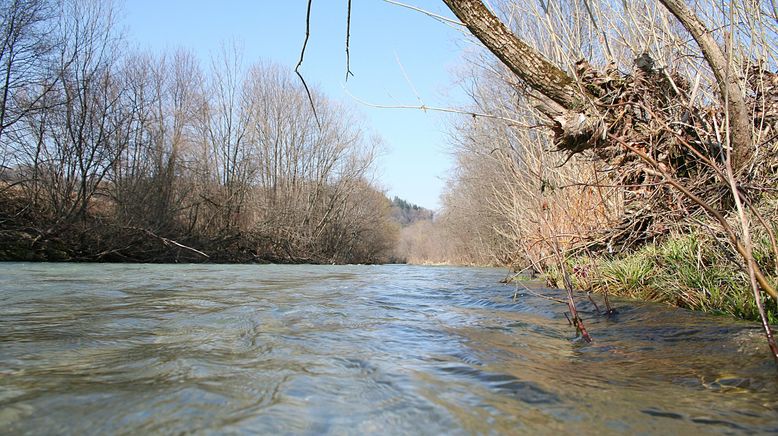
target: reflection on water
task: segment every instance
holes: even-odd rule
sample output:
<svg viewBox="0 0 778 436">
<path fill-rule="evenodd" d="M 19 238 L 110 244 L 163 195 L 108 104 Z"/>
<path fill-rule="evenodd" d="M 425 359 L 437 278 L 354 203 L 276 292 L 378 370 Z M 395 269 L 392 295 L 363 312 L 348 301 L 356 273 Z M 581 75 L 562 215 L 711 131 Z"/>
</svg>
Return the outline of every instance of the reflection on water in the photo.
<svg viewBox="0 0 778 436">
<path fill-rule="evenodd" d="M 619 315 L 611 320 L 595 317 L 587 302 L 581 308 L 595 341 L 592 345 L 578 342 L 562 316 L 563 307 L 529 294 L 512 303 L 513 289 L 497 283 L 505 272 L 489 269 L 392 266 L 265 266 L 0 264 L 0 433 L 173 433 L 197 431 L 323 434 L 405 433 L 414 434 L 505 433 L 573 431 L 584 433 L 778 432 L 778 377 L 755 325 L 635 302 L 618 302 Z"/>
</svg>

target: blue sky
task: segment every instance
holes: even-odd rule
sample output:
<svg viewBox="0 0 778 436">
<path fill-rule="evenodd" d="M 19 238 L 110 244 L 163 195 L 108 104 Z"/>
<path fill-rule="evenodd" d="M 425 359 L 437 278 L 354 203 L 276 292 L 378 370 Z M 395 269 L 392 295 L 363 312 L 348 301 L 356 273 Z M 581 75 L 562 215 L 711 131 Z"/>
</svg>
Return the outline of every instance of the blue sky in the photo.
<svg viewBox="0 0 778 436">
<path fill-rule="evenodd" d="M 461 92 L 455 87 L 451 72 L 458 64 L 463 43 L 462 33 L 421 13 L 379 0 L 353 0 L 350 49 L 352 77 L 346 82 L 347 91 L 361 100 L 380 105 L 421 105 L 447 107 L 462 99 Z M 412 110 L 370 108 L 357 102 L 344 90 L 345 60 L 346 0 L 313 0 L 311 34 L 302 71 L 308 82 L 318 84 L 330 97 L 349 103 L 365 116 L 368 125 L 384 139 L 387 146 L 378 166 L 380 184 L 388 193 L 428 208 L 438 208 L 440 195 L 451 160 L 448 152 L 445 131 L 450 115 Z M 216 53 L 224 42 L 236 40 L 244 46 L 244 61 L 248 64 L 260 59 L 269 60 L 292 69 L 297 63 L 305 32 L 306 0 L 275 1 L 271 0 L 126 0 L 122 10 L 122 21 L 131 42 L 142 49 L 163 50 L 181 47 L 195 50 L 206 67 L 212 54 Z M 409 4 L 448 17 L 453 17 L 440 0 L 406 0 Z"/>
</svg>

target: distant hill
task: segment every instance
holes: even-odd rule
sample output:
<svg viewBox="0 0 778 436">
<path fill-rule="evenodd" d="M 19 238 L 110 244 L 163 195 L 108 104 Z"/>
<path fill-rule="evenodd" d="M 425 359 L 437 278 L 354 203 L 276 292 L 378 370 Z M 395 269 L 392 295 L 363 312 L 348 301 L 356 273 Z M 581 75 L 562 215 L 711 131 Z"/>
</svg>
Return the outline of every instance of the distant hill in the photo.
<svg viewBox="0 0 778 436">
<path fill-rule="evenodd" d="M 434 211 L 425 208 L 411 203 L 396 196 L 392 200 L 392 208 L 391 212 L 392 216 L 402 227 L 406 227 L 420 221 L 432 221 L 434 216 Z"/>
</svg>

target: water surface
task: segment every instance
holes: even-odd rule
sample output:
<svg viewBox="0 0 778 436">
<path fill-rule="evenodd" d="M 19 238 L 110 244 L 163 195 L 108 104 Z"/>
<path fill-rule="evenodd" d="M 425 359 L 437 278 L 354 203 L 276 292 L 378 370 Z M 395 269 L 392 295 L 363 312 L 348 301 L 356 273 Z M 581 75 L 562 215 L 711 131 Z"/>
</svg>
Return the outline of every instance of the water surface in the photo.
<svg viewBox="0 0 778 436">
<path fill-rule="evenodd" d="M 594 343 L 580 343 L 562 315 L 566 307 L 536 296 L 522 295 L 512 302 L 513 287 L 497 283 L 506 272 L 492 269 L 392 266 L 131 265 L 0 263 L 0 434 L 182 433 L 195 432 L 282 434 L 405 434 L 556 433 L 562 430 L 584 434 L 698 432 L 726 434 L 778 432 L 778 377 L 756 325 L 651 304 L 617 301 L 618 316 L 612 319 L 597 316 L 589 303 L 580 304 Z M 536 288 L 542 295 L 557 296 L 560 291 Z"/>
</svg>

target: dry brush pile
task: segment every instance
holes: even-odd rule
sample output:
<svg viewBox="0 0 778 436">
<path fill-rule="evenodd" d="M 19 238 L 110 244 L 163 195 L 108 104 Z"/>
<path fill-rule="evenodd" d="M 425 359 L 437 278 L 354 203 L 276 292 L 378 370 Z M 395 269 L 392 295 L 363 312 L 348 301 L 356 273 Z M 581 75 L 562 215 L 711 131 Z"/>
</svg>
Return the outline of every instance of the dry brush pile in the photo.
<svg viewBox="0 0 778 436">
<path fill-rule="evenodd" d="M 726 114 L 719 104 L 695 99 L 693 86 L 689 78 L 656 66 L 649 55 L 645 54 L 636 59 L 634 71 L 630 74 L 622 74 L 612 67 L 599 72 L 585 61 L 577 63 L 577 74 L 583 86 L 597 98 L 596 103 L 603 115 L 601 129 L 582 138 L 573 138 L 558 134 L 557 149 L 571 155 L 588 151 L 588 158 L 598 163 L 600 171 L 608 174 L 609 183 L 623 187 L 624 214 L 619 223 L 596 236 L 592 235 L 576 247 L 595 251 L 632 249 L 667 234 L 680 223 L 704 213 L 703 208 L 688 196 L 666 183 L 666 177 L 671 177 L 716 210 L 727 211 L 734 209 L 734 202 L 726 174 L 725 132 Z M 746 80 L 755 136 L 759 142 L 743 163 L 737 181 L 749 205 L 760 203 L 760 197 L 774 192 L 778 165 L 778 144 L 775 139 L 778 116 L 778 75 L 753 65 Z"/>
</svg>

